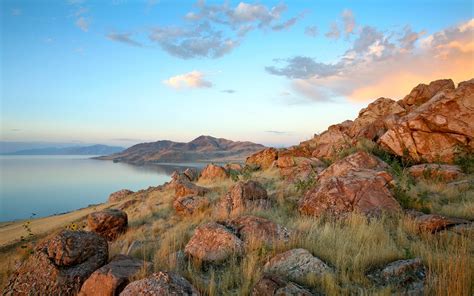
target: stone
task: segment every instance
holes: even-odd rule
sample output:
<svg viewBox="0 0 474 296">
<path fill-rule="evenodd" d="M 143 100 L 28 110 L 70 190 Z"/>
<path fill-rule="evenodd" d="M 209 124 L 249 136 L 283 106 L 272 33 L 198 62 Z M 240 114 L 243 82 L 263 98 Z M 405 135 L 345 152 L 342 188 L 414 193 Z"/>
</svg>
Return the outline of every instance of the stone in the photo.
<svg viewBox="0 0 474 296">
<path fill-rule="evenodd" d="M 189 216 L 198 212 L 208 207 L 210 203 L 206 197 L 191 195 L 186 196 L 178 197 L 173 201 L 173 206 L 175 210 L 179 215 L 184 216 Z"/>
<path fill-rule="evenodd" d="M 107 242 L 103 237 L 91 232 L 64 230 L 54 236 L 39 243 L 31 256 L 26 259 L 11 276 L 7 285 L 4 290 L 4 295 L 76 295 L 79 291 L 84 281 L 96 270 L 105 264 L 108 258 L 108 246 Z"/>
<path fill-rule="evenodd" d="M 258 167 L 263 170 L 270 168 L 278 157 L 278 151 L 274 148 L 268 148 L 263 150 L 262 150 L 253 154 L 246 159 L 246 164 L 249 165 L 254 165 Z"/>
<path fill-rule="evenodd" d="M 452 181 L 464 175 L 461 170 L 458 166 L 454 165 L 438 164 L 420 164 L 409 167 L 408 171 L 413 178 L 417 179 L 422 178 L 429 179 L 433 179 L 447 182 Z"/>
<path fill-rule="evenodd" d="M 308 276 L 313 276 L 317 278 L 322 276 L 326 273 L 331 273 L 332 269 L 328 265 L 318 258 L 314 256 L 308 251 L 304 249 L 298 248 L 299 249 L 294 249 L 278 254 L 269 260 L 264 266 L 264 272 L 267 274 L 273 274 L 278 275 L 292 281 L 299 283 L 304 282 Z"/>
<path fill-rule="evenodd" d="M 424 295 L 424 284 L 426 276 L 426 269 L 422 263 L 420 258 L 414 258 L 416 259 L 402 260 L 395 261 L 382 268 L 371 271 L 366 276 L 379 286 L 391 286 L 394 290 L 392 291 L 398 295 Z"/>
<path fill-rule="evenodd" d="M 280 169 L 280 175 L 286 180 L 290 182 L 294 182 L 298 180 L 306 180 L 309 178 L 314 178 L 325 169 L 326 165 L 320 160 L 315 158 L 294 157 L 294 166 L 282 167 Z"/>
<path fill-rule="evenodd" d="M 150 263 L 124 255 L 117 255 L 106 265 L 103 266 L 94 272 L 92 274 L 84 283 L 80 291 L 79 296 L 93 296 L 97 295 L 106 296 L 111 296 L 118 295 L 125 287 L 129 283 L 129 279 L 140 272 L 140 271 L 150 269 L 152 263 Z"/>
<path fill-rule="evenodd" d="M 454 82 L 450 79 L 443 79 L 441 80 L 437 80 L 432 82 L 428 85 L 424 84 L 420 84 L 414 88 L 412 90 L 400 103 L 408 109 L 413 109 L 421 105 L 429 100 L 440 91 L 449 90 L 454 90 L 455 88 Z"/>
<path fill-rule="evenodd" d="M 106 210 L 95 212 L 88 215 L 87 221 L 89 230 L 97 233 L 105 238 L 110 241 L 114 240 L 121 234 L 125 232 L 128 226 L 128 218 L 127 214 L 123 211 L 116 209 L 106 209 Z"/>
<path fill-rule="evenodd" d="M 261 242 L 265 244 L 270 245 L 280 242 L 286 242 L 289 240 L 291 233 L 287 228 L 275 223 L 272 221 L 260 217 L 252 216 L 242 216 L 228 222 L 227 226 L 231 227 L 238 236 L 247 244 L 254 242 Z"/>
<path fill-rule="evenodd" d="M 309 190 L 299 202 L 298 207 L 299 212 L 306 215 L 317 216 L 330 215 L 336 218 L 343 218 L 355 211 L 370 216 L 377 216 L 384 212 L 397 212 L 402 209 L 388 188 L 392 178 L 387 172 L 383 171 L 378 172 L 366 169 L 364 170 L 352 171 L 343 176 L 330 178 L 326 180 L 319 186 Z"/>
<path fill-rule="evenodd" d="M 310 296 L 314 295 L 313 293 L 299 285 L 290 281 L 288 281 L 281 277 L 274 275 L 264 275 L 253 287 L 251 295 L 254 296 L 290 296 L 294 295 L 303 296 Z"/>
<path fill-rule="evenodd" d="M 185 247 L 185 254 L 190 257 L 199 262 L 208 263 L 220 263 L 226 260 L 231 256 L 240 256 L 244 250 L 244 244 L 231 230 L 220 224 L 213 222 L 211 222 L 197 227 L 192 237 Z"/>
<path fill-rule="evenodd" d="M 212 164 L 209 164 L 201 171 L 200 180 L 220 180 L 225 179 L 229 177 L 229 175 L 226 169 L 220 166 Z"/>
<path fill-rule="evenodd" d="M 206 188 L 205 187 L 199 186 L 189 181 L 179 181 L 174 185 L 175 193 L 175 197 L 178 198 L 188 196 L 203 196 L 210 191 Z"/>
<path fill-rule="evenodd" d="M 189 181 L 193 182 L 198 180 L 199 176 L 199 175 L 198 171 L 194 168 L 187 168 L 183 173 L 184 177 L 185 175 Z"/>
<path fill-rule="evenodd" d="M 227 163 L 224 168 L 229 172 L 232 171 L 241 172 L 243 169 L 243 165 L 239 163 Z"/>
<path fill-rule="evenodd" d="M 238 213 L 242 211 L 246 208 L 253 207 L 260 207 L 265 208 L 270 205 L 266 189 L 259 183 L 252 180 L 246 181 L 248 182 L 240 181 L 232 186 L 227 194 L 223 197 L 219 203 L 218 208 L 221 212 L 222 211 L 227 214 L 231 214 Z"/>
<path fill-rule="evenodd" d="M 409 210 L 405 213 L 413 219 L 419 230 L 419 231 L 424 232 L 434 233 L 443 230 L 451 228 L 457 225 L 465 224 L 469 224 L 470 221 L 458 218 L 451 218 L 440 215 L 434 214 L 426 214 L 413 210 Z"/>
<path fill-rule="evenodd" d="M 186 279 L 179 275 L 171 272 L 165 272 L 161 271 L 153 274 L 151 276 L 128 284 L 120 294 L 120 296 L 151 296 L 155 295 L 166 296 L 199 296 L 200 294 Z"/>
<path fill-rule="evenodd" d="M 109 195 L 108 202 L 110 202 L 112 203 L 121 201 L 130 195 L 134 193 L 133 191 L 127 189 L 123 189 L 118 191 L 117 191 Z"/>
<path fill-rule="evenodd" d="M 333 157 L 342 150 L 351 146 L 352 140 L 349 134 L 349 131 L 352 126 L 353 121 L 347 120 L 342 123 L 330 126 L 327 130 L 319 135 L 315 136 L 311 141 L 303 142 L 299 145 L 308 145 L 314 148 L 312 153 L 312 157 L 323 159 L 329 159 Z"/>
</svg>

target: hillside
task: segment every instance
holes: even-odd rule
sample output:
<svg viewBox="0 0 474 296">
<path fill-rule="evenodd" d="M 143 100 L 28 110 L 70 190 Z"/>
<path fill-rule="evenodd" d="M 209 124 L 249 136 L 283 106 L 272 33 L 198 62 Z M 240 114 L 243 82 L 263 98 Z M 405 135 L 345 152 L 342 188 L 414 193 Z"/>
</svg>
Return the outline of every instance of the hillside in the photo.
<svg viewBox="0 0 474 296">
<path fill-rule="evenodd" d="M 227 140 L 222 138 L 216 138 L 209 136 L 200 136 L 195 139 L 187 143 L 176 142 L 165 140 L 155 142 L 138 144 L 131 147 L 121 152 L 107 156 L 96 158 L 104 160 L 112 160 L 118 162 L 124 162 L 139 165 L 162 162 L 190 162 L 213 161 L 241 161 L 251 154 L 264 148 L 264 146 L 250 142 L 244 142 Z"/>
<path fill-rule="evenodd" d="M 61 148 L 55 147 L 40 148 L 34 149 L 20 150 L 15 152 L 5 153 L 5 155 L 106 155 L 119 152 L 124 150 L 124 148 L 115 146 L 101 145 L 96 145 L 84 146 L 62 147 Z"/>
</svg>

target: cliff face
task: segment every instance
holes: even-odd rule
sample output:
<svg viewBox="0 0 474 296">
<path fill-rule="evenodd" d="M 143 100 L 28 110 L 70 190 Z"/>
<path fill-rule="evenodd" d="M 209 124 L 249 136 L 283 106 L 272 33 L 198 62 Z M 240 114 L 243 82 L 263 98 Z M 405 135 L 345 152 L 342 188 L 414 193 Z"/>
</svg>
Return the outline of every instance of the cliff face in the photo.
<svg viewBox="0 0 474 296">
<path fill-rule="evenodd" d="M 108 156 L 100 157 L 97 159 L 110 160 L 121 162 L 125 162 L 139 165 L 152 163 L 165 162 L 188 162 L 211 161 L 238 161 L 243 160 L 249 155 L 266 147 L 262 145 L 248 142 L 233 141 L 221 138 L 216 138 L 209 136 L 201 136 L 187 143 L 175 142 L 166 140 L 148 143 L 137 144 L 119 153 L 116 153 Z"/>
</svg>

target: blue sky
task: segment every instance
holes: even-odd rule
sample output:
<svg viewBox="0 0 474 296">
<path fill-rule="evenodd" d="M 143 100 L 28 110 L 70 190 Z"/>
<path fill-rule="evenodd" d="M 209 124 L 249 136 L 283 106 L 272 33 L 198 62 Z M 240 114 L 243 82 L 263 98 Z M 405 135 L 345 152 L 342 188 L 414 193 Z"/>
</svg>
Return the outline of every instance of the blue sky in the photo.
<svg viewBox="0 0 474 296">
<path fill-rule="evenodd" d="M 474 77 L 474 26 L 472 1 L 294 1 L 223 2 L 103 0 L 99 1 L 1 1 L 1 141 L 38 141 L 117 144 L 127 146 L 138 142 L 165 139 L 188 141 L 202 134 L 279 146 L 296 144 L 338 122 L 356 117 L 359 110 L 373 100 L 381 96 L 399 99 L 417 84 L 440 78 L 452 78 L 457 82 Z"/>
</svg>

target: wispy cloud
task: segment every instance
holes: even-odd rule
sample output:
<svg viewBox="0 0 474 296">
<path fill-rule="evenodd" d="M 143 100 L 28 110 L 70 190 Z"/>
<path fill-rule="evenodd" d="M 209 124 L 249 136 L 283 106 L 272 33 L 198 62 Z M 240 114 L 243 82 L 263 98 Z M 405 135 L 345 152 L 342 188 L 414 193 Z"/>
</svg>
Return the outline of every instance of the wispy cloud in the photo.
<svg viewBox="0 0 474 296">
<path fill-rule="evenodd" d="M 139 42 L 136 41 L 131 38 L 132 34 L 130 33 L 115 33 L 113 32 L 106 35 L 106 37 L 110 40 L 123 43 L 134 46 L 138 47 L 142 47 L 143 45 Z"/>
<path fill-rule="evenodd" d="M 340 30 L 337 23 L 336 22 L 332 22 L 330 26 L 330 30 L 327 32 L 325 34 L 326 37 L 332 39 L 339 39 L 340 35 L 341 35 Z"/>
<path fill-rule="evenodd" d="M 232 94 L 236 93 L 236 90 L 231 89 L 228 89 L 220 91 L 224 93 Z"/>
<path fill-rule="evenodd" d="M 283 131 L 272 130 L 268 130 L 264 132 L 267 133 L 268 133 L 276 135 L 291 135 L 291 132 Z"/>
<path fill-rule="evenodd" d="M 318 31 L 317 26 L 307 26 L 305 29 L 304 33 L 308 36 L 312 37 L 316 37 L 318 35 Z"/>
<path fill-rule="evenodd" d="M 213 86 L 212 82 L 208 81 L 204 79 L 204 74 L 198 71 L 194 71 L 187 73 L 178 75 L 168 78 L 162 82 L 172 88 L 177 89 L 209 88 Z"/>
</svg>

